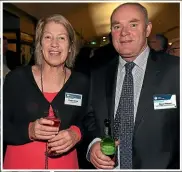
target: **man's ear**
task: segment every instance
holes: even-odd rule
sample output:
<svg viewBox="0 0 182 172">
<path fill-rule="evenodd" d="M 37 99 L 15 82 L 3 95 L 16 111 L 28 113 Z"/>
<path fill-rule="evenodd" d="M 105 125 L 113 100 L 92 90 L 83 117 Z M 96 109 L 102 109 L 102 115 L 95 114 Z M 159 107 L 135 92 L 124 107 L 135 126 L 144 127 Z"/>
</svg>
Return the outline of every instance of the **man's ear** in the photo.
<svg viewBox="0 0 182 172">
<path fill-rule="evenodd" d="M 149 22 L 146 29 L 146 38 L 148 38 L 151 32 L 152 28 L 152 24 L 153 23 Z"/>
</svg>

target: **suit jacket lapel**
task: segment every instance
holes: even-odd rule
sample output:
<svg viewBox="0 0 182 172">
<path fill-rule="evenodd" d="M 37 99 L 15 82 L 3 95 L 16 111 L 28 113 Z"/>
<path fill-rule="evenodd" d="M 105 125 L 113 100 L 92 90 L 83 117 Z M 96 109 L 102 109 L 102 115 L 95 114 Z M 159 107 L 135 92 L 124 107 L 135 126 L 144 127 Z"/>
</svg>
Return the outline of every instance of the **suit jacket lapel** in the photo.
<svg viewBox="0 0 182 172">
<path fill-rule="evenodd" d="M 112 127 L 114 124 L 114 117 L 115 101 L 115 95 L 117 79 L 117 75 L 119 59 L 118 56 L 117 57 L 113 59 L 111 63 L 107 69 L 106 74 L 106 95 L 108 111 L 108 117 L 111 121 L 111 125 Z M 113 136 L 113 131 L 111 126 L 111 135 L 112 134 Z"/>
<path fill-rule="evenodd" d="M 135 122 L 134 134 L 136 134 L 137 131 L 139 127 L 144 121 L 144 116 L 145 116 L 149 113 L 150 109 L 149 107 L 153 107 L 153 103 L 152 106 L 151 105 L 151 101 L 152 103 L 154 102 L 150 100 L 152 99 L 153 101 L 153 96 L 155 93 L 155 89 L 158 82 L 158 79 L 161 72 L 159 66 L 160 63 L 158 62 L 160 61 L 153 51 L 151 51 L 149 55 L 148 60 L 144 77 L 143 84 L 141 90 L 138 106 L 137 111 Z"/>
</svg>

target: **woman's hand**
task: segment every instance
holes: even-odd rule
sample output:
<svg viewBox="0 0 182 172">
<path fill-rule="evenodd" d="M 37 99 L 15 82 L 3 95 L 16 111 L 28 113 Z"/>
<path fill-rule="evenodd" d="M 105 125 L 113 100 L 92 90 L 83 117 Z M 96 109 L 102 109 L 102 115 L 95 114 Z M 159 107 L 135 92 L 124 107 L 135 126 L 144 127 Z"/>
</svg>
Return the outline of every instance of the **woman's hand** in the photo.
<svg viewBox="0 0 182 172">
<path fill-rule="evenodd" d="M 41 118 L 37 120 L 31 123 L 30 122 L 29 129 L 29 135 L 30 139 L 37 140 L 48 140 L 53 138 L 58 134 L 59 128 L 60 127 L 53 127 L 51 126 L 55 123 L 52 121 L 47 119 Z"/>
<path fill-rule="evenodd" d="M 48 146 L 50 149 L 50 151 L 54 151 L 58 154 L 61 154 L 66 152 L 72 148 L 79 140 L 79 137 L 77 133 L 71 129 L 66 129 L 68 130 L 63 130 L 59 131 L 59 133 L 52 139 L 48 140 Z"/>
</svg>

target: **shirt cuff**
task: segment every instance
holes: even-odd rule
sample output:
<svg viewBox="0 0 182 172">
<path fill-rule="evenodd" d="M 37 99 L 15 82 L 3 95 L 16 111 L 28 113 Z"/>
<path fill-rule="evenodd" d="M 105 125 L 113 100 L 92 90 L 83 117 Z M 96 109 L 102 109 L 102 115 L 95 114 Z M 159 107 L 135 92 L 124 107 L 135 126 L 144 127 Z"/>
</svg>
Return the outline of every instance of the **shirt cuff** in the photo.
<svg viewBox="0 0 182 172">
<path fill-rule="evenodd" d="M 87 151 L 86 158 L 90 163 L 90 149 L 93 144 L 99 141 L 101 141 L 101 139 L 99 138 L 95 138 L 89 145 Z"/>
</svg>

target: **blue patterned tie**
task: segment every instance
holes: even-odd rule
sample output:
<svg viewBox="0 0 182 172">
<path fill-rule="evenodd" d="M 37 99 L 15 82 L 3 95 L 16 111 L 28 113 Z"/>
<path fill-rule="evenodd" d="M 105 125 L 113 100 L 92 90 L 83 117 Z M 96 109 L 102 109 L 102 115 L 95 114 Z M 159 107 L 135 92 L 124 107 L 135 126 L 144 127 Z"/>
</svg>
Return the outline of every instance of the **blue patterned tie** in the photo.
<svg viewBox="0 0 182 172">
<path fill-rule="evenodd" d="M 119 149 L 120 153 L 120 168 L 123 169 L 132 169 L 132 143 L 134 124 L 134 91 L 133 80 L 132 69 L 134 68 L 135 64 L 134 62 L 129 62 L 125 64 L 125 71 L 126 71 L 123 83 L 122 90 L 119 103 L 114 122 L 114 135 L 115 139 L 119 139 L 120 141 Z"/>
</svg>

